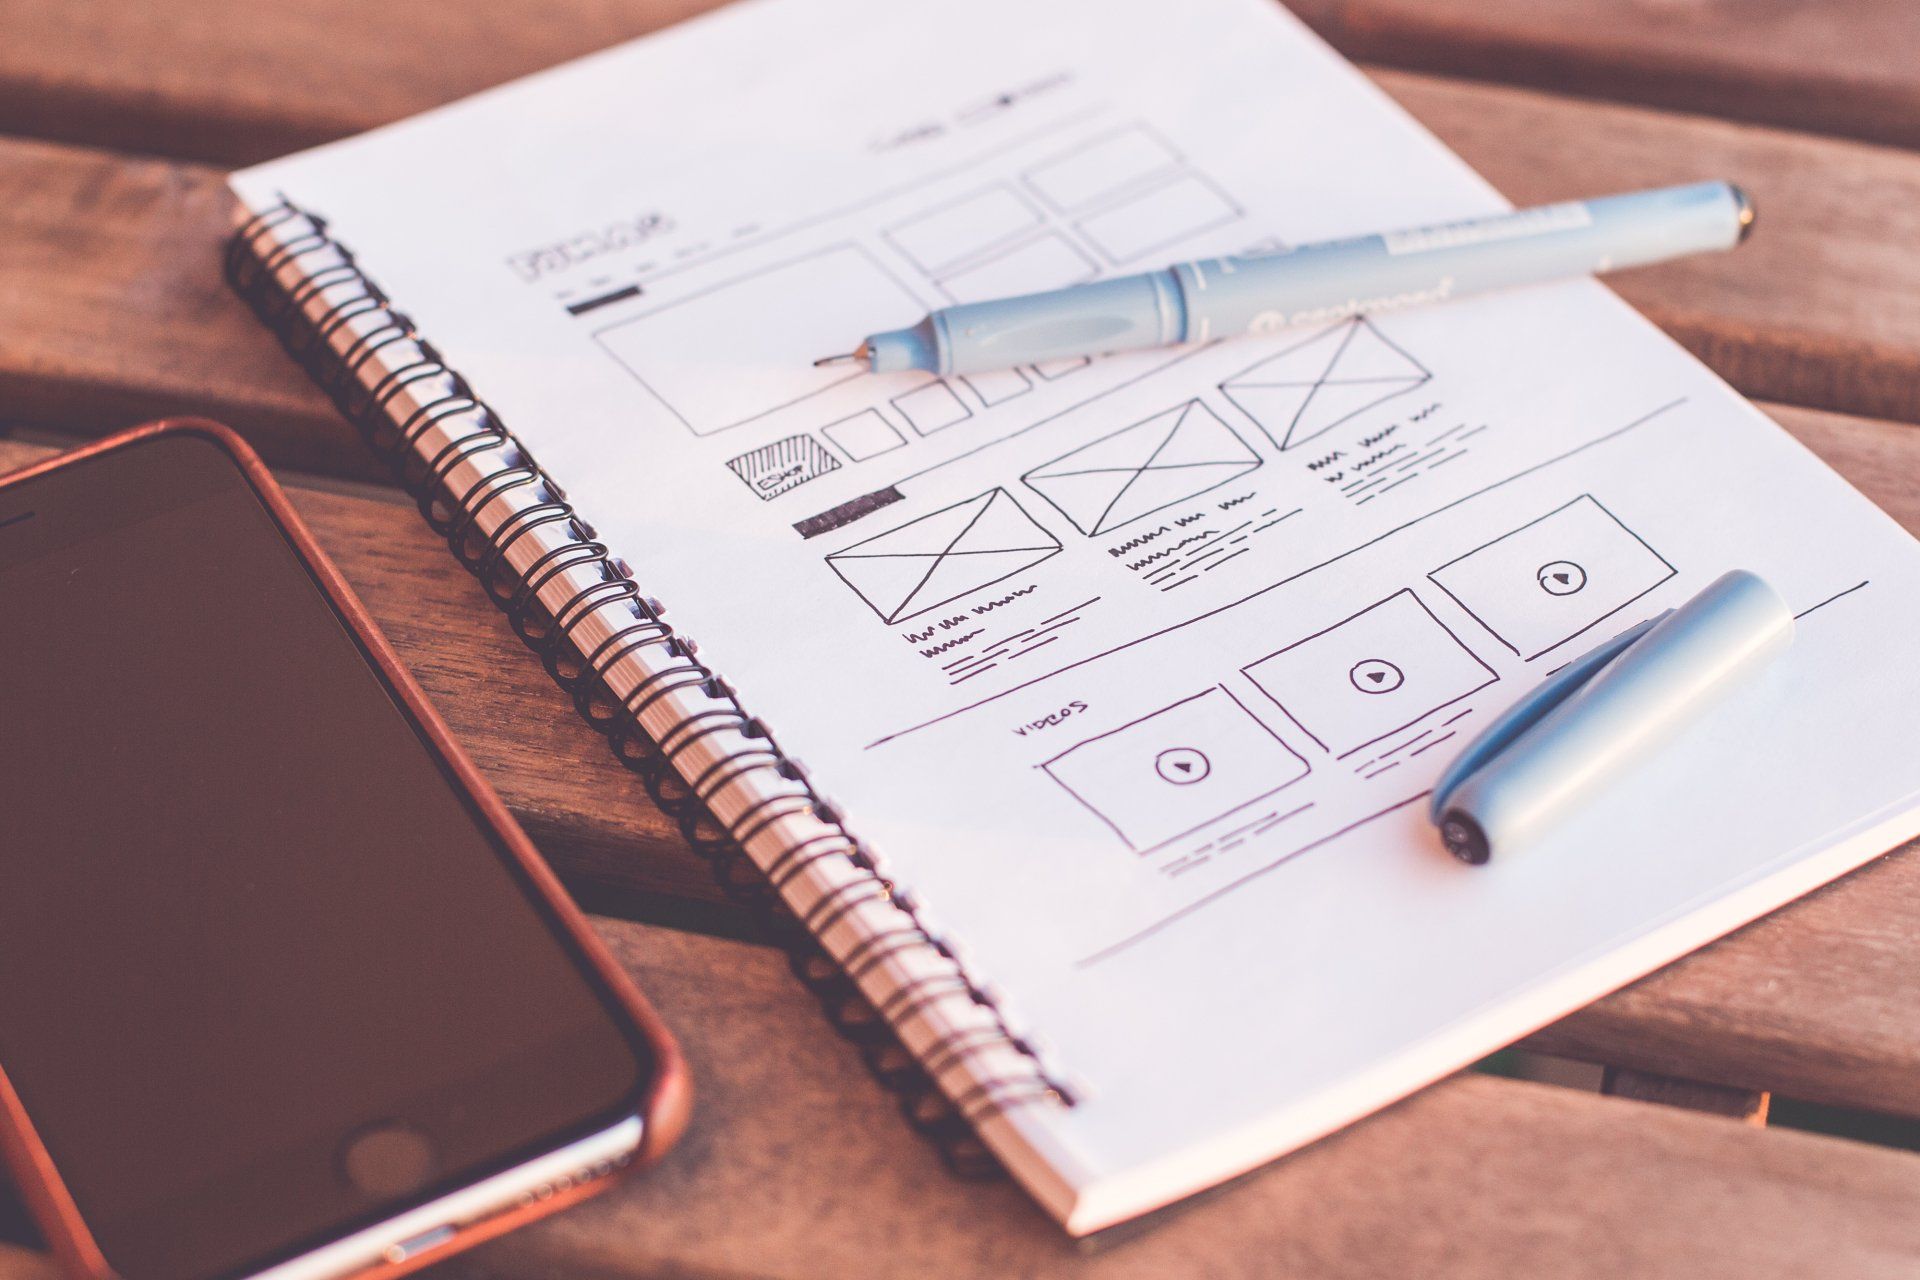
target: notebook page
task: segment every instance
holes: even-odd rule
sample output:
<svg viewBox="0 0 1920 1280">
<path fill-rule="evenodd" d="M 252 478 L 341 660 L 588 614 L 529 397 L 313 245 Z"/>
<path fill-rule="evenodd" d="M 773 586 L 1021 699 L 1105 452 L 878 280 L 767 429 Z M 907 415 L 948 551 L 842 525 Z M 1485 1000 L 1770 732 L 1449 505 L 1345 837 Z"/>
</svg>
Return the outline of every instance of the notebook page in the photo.
<svg viewBox="0 0 1920 1280">
<path fill-rule="evenodd" d="M 1077 1092 L 1078 1106 L 1021 1108 L 994 1140 L 1044 1159 L 1049 1176 L 1015 1165 L 1075 1230 L 1095 1227 L 1220 1179 L 1350 1120 L 1846 869 L 1913 831 L 1920 776 L 1904 729 L 1920 711 L 1920 678 L 1900 652 L 1916 625 L 1920 564 L 1909 536 L 1598 284 L 1566 282 L 1420 311 L 1327 315 L 1265 337 L 950 378 L 815 369 L 810 362 L 944 304 L 1502 208 L 1501 198 L 1285 13 L 1256 0 L 1205 0 L 1170 11 L 1081 0 L 939 6 L 865 0 L 763 0 L 235 179 L 256 207 L 281 194 L 319 213 L 569 491 L 576 504 L 816 779 Z M 1470 869 L 1447 858 L 1424 819 L 1425 792 L 1464 740 L 1560 665 L 1737 566 L 1767 576 L 1802 616 L 1796 645 L 1778 666 L 1524 859 Z"/>
</svg>

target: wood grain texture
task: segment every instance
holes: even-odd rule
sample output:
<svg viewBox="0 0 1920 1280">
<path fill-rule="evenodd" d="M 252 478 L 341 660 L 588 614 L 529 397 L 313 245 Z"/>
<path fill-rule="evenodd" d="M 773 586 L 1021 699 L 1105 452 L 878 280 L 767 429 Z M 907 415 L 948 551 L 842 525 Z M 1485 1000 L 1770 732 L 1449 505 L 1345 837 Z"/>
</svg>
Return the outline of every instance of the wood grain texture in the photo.
<svg viewBox="0 0 1920 1280">
<path fill-rule="evenodd" d="M 104 433 L 151 417 L 190 412 L 220 418 L 241 429 L 271 460 L 343 474 L 375 475 L 375 468 L 359 438 L 222 281 L 219 253 L 231 206 L 218 174 L 210 169 L 17 140 L 0 140 L 0 354 L 0 411 L 10 423 L 49 422 L 68 430 Z"/>
<path fill-rule="evenodd" d="M 717 0 L 563 0 L 543 5 L 462 3 L 458 0 L 315 0 L 263 5 L 244 0 L 67 0 L 0 0 L 0 132 L 88 143 L 124 150 L 237 164 L 256 161 L 367 129 L 641 34 L 713 6 Z"/>
<path fill-rule="evenodd" d="M 1526 1044 L 1590 1061 L 1832 1103 L 1920 1116 L 1920 847 L 1894 854 L 1535 1034 Z M 575 892 L 718 903 L 711 879 L 634 779 L 615 765 L 487 602 L 411 509 L 398 501 L 294 486 L 297 504 L 461 739 Z M 1906 427 L 1775 407 L 1775 416 L 1910 530 L 1920 530 L 1920 434 Z M 15 465 L 40 450 L 0 442 L 0 465 Z M 719 917 L 722 928 L 744 928 L 738 918 Z"/>
<path fill-rule="evenodd" d="M 1386 1275 L 1458 1280 L 1550 1275 L 1558 1280 L 1609 1280 L 1626 1275 L 1694 1280 L 1827 1275 L 1863 1280 L 1909 1276 L 1920 1242 L 1920 1156 L 1792 1132 L 1759 1130 L 1684 1111 L 1487 1076 L 1458 1076 L 1216 1192 L 1076 1246 L 1010 1184 L 968 1184 L 951 1179 L 862 1070 L 855 1051 L 826 1028 L 777 955 L 743 944 L 602 920 L 597 926 L 682 1039 L 700 1089 L 692 1130 L 658 1168 L 596 1200 L 435 1269 L 446 1280 L 703 1278 L 709 1280 L 1044 1276 L 1131 1280 L 1178 1276 L 1363 1280 Z M 0 1249 L 0 1280 L 49 1280 L 34 1255 Z"/>
<path fill-rule="evenodd" d="M 1293 0 L 1292 7 L 1344 53 L 1357 60 L 1848 136 L 1909 147 L 1920 146 L 1920 9 L 1909 0 L 1833 0 L 1812 5 L 1774 0 Z"/>
<path fill-rule="evenodd" d="M 661 27 L 713 6 L 713 0 L 561 0 L 535 9 L 437 0 L 397 5 L 377 0 L 319 0 L 269 7 L 236 0 L 126 4 L 111 0 L 0 0 L 0 131 L 229 163 L 248 162 L 349 134 Z M 1907 0 L 1835 0 L 1812 6 L 1768 0 L 1293 0 L 1296 10 L 1353 59 L 1915 146 L 1920 144 L 1920 11 Z"/>
<path fill-rule="evenodd" d="M 1756 197 L 1760 216 L 1752 239 L 1732 253 L 1702 256 L 1608 277 L 1612 286 L 1748 396 L 1877 417 L 1920 422 L 1920 209 L 1920 156 L 1887 148 L 1394 72 L 1381 72 L 1377 81 L 1517 204 L 1527 205 L 1585 195 L 1720 177 L 1740 183 Z"/>
<path fill-rule="evenodd" d="M 1920 1158 L 1539 1085 L 1472 1075 L 1458 1077 L 1217 1193 L 1076 1248 L 1010 1185 L 968 1185 L 946 1177 L 925 1145 L 907 1140 L 888 1102 L 862 1075 L 853 1051 L 823 1029 L 775 958 L 712 940 L 606 925 L 603 930 L 684 1038 L 703 1099 L 687 1143 L 654 1174 L 578 1211 L 496 1244 L 449 1273 L 498 1280 L 537 1275 L 604 1277 L 1072 1276 L 1077 1277 L 1514 1277 L 1908 1275 L 1920 1244 Z"/>
</svg>

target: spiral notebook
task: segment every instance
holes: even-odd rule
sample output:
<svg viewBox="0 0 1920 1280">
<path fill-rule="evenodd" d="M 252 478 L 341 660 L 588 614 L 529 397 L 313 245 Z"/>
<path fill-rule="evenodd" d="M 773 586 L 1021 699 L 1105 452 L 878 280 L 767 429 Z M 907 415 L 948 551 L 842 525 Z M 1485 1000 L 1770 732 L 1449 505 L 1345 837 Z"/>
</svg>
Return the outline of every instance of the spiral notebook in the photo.
<svg viewBox="0 0 1920 1280">
<path fill-rule="evenodd" d="M 757 0 L 360 137 L 238 174 L 234 279 L 421 497 L 421 506 L 558 679 L 707 849 L 739 848 L 728 883 L 775 896 L 819 947 L 803 964 L 925 1125 L 965 1127 L 1075 1234 L 1097 1229 L 1214 1184 L 1352 1121 L 1880 853 L 1920 829 L 1920 773 L 1905 735 L 1920 718 L 1920 556 L 1908 535 L 1599 284 L 1583 280 L 1384 316 L 1348 308 L 1260 337 L 956 377 L 859 375 L 810 362 L 946 303 L 1504 208 L 1500 196 L 1284 11 L 1258 0 L 1153 5 Z M 1422 812 L 1437 771 L 1470 734 L 1563 663 L 1739 566 L 1767 576 L 1802 616 L 1785 660 L 1524 859 L 1471 869 L 1445 856 Z"/>
</svg>

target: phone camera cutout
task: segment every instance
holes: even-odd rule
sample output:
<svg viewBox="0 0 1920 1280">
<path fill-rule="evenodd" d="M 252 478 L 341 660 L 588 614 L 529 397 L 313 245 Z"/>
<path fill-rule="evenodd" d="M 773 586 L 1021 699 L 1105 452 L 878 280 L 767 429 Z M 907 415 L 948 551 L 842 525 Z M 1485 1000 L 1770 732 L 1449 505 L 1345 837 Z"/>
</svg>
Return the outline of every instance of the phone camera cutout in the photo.
<svg viewBox="0 0 1920 1280">
<path fill-rule="evenodd" d="M 342 1171 L 348 1183 L 363 1194 L 377 1198 L 391 1198 L 417 1189 L 426 1183 L 435 1171 L 436 1161 L 433 1145 L 425 1135 L 402 1123 L 384 1123 L 361 1131 L 344 1144 L 341 1154 Z"/>
</svg>

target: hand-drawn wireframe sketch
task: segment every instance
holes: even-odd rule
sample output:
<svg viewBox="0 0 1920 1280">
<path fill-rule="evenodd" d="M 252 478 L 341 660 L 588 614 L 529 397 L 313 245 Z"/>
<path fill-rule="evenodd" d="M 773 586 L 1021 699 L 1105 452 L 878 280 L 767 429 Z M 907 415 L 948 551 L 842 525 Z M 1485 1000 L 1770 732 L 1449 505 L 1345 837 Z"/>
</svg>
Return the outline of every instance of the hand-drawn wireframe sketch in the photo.
<svg viewBox="0 0 1920 1280">
<path fill-rule="evenodd" d="M 1092 356 L 1079 356 L 1044 362 L 1031 366 L 1034 372 L 1044 380 L 1053 381 L 1087 367 L 1092 363 Z"/>
<path fill-rule="evenodd" d="M 1161 642 L 1164 638 L 1224 617 L 1245 618 L 1242 608 L 1254 612 L 1288 586 L 1346 562 L 1357 552 L 1420 528 L 1423 536 L 1426 524 L 1471 502 L 1501 490 L 1521 476 L 1533 475 L 1602 446 L 1627 439 L 1672 420 L 1692 403 L 1689 397 L 1679 395 L 1543 459 L 1536 459 L 1524 471 L 1498 476 L 1402 522 L 1388 533 L 1333 549 L 1321 560 L 1295 569 L 1277 581 L 1270 581 L 1222 604 L 1117 641 L 1100 650 L 1077 658 L 1072 666 L 1082 666 Z M 865 750 L 877 750 L 976 711 L 1035 683 L 1038 679 L 997 691 L 924 720 L 894 727 L 867 742 Z M 1052 674 L 1069 669 L 1063 665 Z"/>
<path fill-rule="evenodd" d="M 988 407 L 992 407 L 1017 397 L 1032 389 L 1033 383 L 1026 373 L 1016 367 L 1002 370 L 987 371 L 964 375 L 960 378 L 981 400 Z"/>
<path fill-rule="evenodd" d="M 935 281 L 939 288 L 959 304 L 1056 289 L 1094 279 L 1101 269 L 1089 255 L 1058 231 L 1049 230 L 995 255 L 970 264 Z"/>
<path fill-rule="evenodd" d="M 1024 183 L 1059 213 L 1074 213 L 1180 166 L 1185 162 L 1171 144 L 1143 124 L 1135 123 L 1079 144 L 1068 151 L 1041 161 L 1023 174 Z"/>
<path fill-rule="evenodd" d="M 1215 686 L 1067 749 L 1039 766 L 1059 785 L 1116 833 L 1128 847 L 1142 854 L 1198 830 L 1309 775 L 1310 765 L 1223 687 Z"/>
<path fill-rule="evenodd" d="M 1028 515 L 1004 488 L 995 488 L 968 500 L 949 506 L 826 556 L 827 565 L 888 624 L 901 622 L 1029 569 L 1062 552 L 1061 543 Z"/>
<path fill-rule="evenodd" d="M 904 501 L 905 496 L 898 487 L 890 485 L 855 497 L 814 515 L 795 522 L 792 527 L 805 540 L 833 532 L 888 506 Z"/>
<path fill-rule="evenodd" d="M 1044 217 L 1029 199 L 1007 185 L 1001 184 L 963 196 L 884 229 L 881 235 L 926 275 L 934 279 L 974 258 L 1017 239 L 1040 225 Z"/>
<path fill-rule="evenodd" d="M 820 476 L 839 469 L 841 464 L 835 456 L 811 436 L 803 433 L 778 440 L 730 459 L 725 465 L 763 501 L 770 500 Z"/>
<path fill-rule="evenodd" d="M 1421 442 L 1404 437 L 1349 464 L 1328 477 L 1330 482 L 1339 482 L 1341 495 L 1356 506 L 1365 505 L 1418 480 L 1471 454 L 1474 446 L 1469 442 L 1490 429 L 1489 424 L 1459 421 Z M 1424 410 L 1415 410 L 1405 418 L 1410 426 L 1441 406 L 1437 401 Z"/>
<path fill-rule="evenodd" d="M 891 402 L 919 435 L 926 436 L 955 425 L 971 417 L 971 412 L 945 380 L 936 380 L 892 398 Z"/>
<path fill-rule="evenodd" d="M 1243 673 L 1316 743 L 1337 757 L 1345 757 L 1495 683 L 1500 677 L 1426 608 L 1412 589 L 1403 589 L 1356 614 L 1243 667 Z"/>
<path fill-rule="evenodd" d="M 1584 495 L 1431 571 L 1428 576 L 1510 650 L 1529 661 L 1547 654 L 1595 627 L 1675 576 L 1676 569 L 1591 495 Z"/>
<path fill-rule="evenodd" d="M 1131 263 L 1194 236 L 1234 222 L 1244 213 L 1227 194 L 1203 177 L 1189 172 L 1127 196 L 1122 201 L 1078 220 L 1076 228 L 1110 264 L 1117 266 Z"/>
<path fill-rule="evenodd" d="M 1250 509 L 1245 519 L 1223 528 L 1208 529 L 1189 540 L 1185 537 L 1168 549 L 1146 550 L 1136 558 L 1121 561 L 1127 568 L 1142 573 L 1142 581 L 1164 593 L 1179 589 L 1255 550 L 1249 544 L 1280 524 L 1303 513 L 1304 508 L 1296 507 L 1284 512 L 1276 507 Z"/>
<path fill-rule="evenodd" d="M 1355 317 L 1314 334 L 1223 381 L 1219 389 L 1283 451 L 1308 442 L 1372 408 L 1424 384 L 1433 376 L 1415 359 L 1384 336 L 1366 317 Z"/>
<path fill-rule="evenodd" d="M 867 409 L 824 427 L 823 432 L 832 444 L 839 448 L 851 461 L 861 462 L 905 445 L 907 439 L 878 410 Z"/>
<path fill-rule="evenodd" d="M 842 243 L 741 276 L 725 278 L 692 295 L 598 331 L 594 336 L 635 378 L 695 435 L 702 436 L 736 427 L 861 375 L 859 369 L 814 367 L 821 333 L 867 333 L 916 322 L 927 307 L 860 245 Z M 806 325 L 795 325 L 793 316 L 806 315 Z"/>
<path fill-rule="evenodd" d="M 1080 621 L 1085 611 L 1101 601 L 1101 596 L 1094 597 L 1042 619 L 1038 623 L 1011 633 L 985 639 L 971 652 L 942 664 L 941 669 L 947 676 L 949 685 L 959 685 L 1057 642 L 1061 631 Z"/>
<path fill-rule="evenodd" d="M 1197 398 L 1107 435 L 1024 474 L 1022 480 L 1088 536 L 1097 536 L 1229 482 L 1262 466 L 1260 456 Z"/>
</svg>

